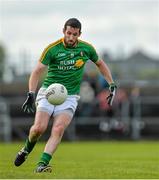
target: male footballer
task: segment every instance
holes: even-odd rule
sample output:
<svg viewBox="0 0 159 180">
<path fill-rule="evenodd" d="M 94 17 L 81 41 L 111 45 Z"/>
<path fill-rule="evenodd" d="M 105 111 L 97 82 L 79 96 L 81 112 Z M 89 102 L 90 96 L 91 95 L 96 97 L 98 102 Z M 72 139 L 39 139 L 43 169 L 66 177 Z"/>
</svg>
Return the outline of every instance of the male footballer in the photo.
<svg viewBox="0 0 159 180">
<path fill-rule="evenodd" d="M 31 128 L 27 139 L 24 146 L 18 153 L 14 162 L 15 166 L 19 166 L 26 160 L 28 156 L 31 152 L 42 134 L 44 133 L 48 126 L 49 120 L 52 120 L 53 122 L 51 133 L 49 138 L 46 144 L 43 152 L 36 167 L 35 172 L 39 173 L 44 172 L 51 172 L 52 168 L 49 164 L 61 140 L 65 130 L 70 123 L 76 110 L 78 104 L 80 87 L 81 82 L 85 64 L 90 60 L 96 65 L 101 73 L 105 79 L 109 84 L 110 95 L 106 98 L 111 106 L 115 95 L 116 86 L 112 78 L 109 68 L 103 60 L 99 59 L 98 55 L 96 51 L 92 45 L 86 42 L 79 39 L 81 32 L 81 24 L 79 20 L 75 18 L 70 18 L 72 19 L 67 20 L 64 26 L 63 31 L 64 37 L 49 45 L 43 52 L 40 59 L 37 64 L 30 76 L 29 83 L 29 90 L 27 94 L 27 97 L 22 107 L 23 111 L 29 113 L 34 112 L 34 106 L 36 103 L 36 108 L 35 119 L 34 123 Z M 48 102 L 45 96 L 45 92 L 47 87 L 53 83 L 61 83 L 66 87 L 68 92 L 68 96 L 66 100 L 63 104 L 54 106 Z M 35 94 L 39 80 L 42 75 L 47 68 L 48 72 L 46 78 L 45 78 L 41 88 L 39 90 L 35 101 Z"/>
</svg>

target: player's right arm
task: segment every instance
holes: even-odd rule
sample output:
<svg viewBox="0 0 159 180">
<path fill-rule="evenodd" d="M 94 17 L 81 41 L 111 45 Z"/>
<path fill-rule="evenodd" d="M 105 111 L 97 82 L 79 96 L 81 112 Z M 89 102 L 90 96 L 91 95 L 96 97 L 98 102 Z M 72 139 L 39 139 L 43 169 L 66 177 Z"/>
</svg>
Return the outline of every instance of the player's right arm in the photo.
<svg viewBox="0 0 159 180">
<path fill-rule="evenodd" d="M 29 113 L 34 112 L 35 110 L 35 94 L 38 84 L 40 78 L 45 71 L 51 59 L 50 53 L 49 48 L 50 50 L 50 46 L 46 47 L 48 48 L 45 48 L 35 68 L 32 72 L 29 79 L 29 90 L 27 94 L 27 97 L 23 105 L 22 106 L 23 111 Z"/>
<path fill-rule="evenodd" d="M 33 113 L 35 110 L 35 92 L 37 88 L 39 80 L 42 75 L 45 71 L 47 67 L 47 66 L 43 64 L 39 61 L 35 68 L 32 72 L 30 76 L 29 83 L 29 92 L 27 93 L 27 97 L 23 105 L 22 106 L 23 111 L 28 113 L 32 113 L 31 112 Z"/>
<path fill-rule="evenodd" d="M 30 76 L 29 83 L 29 92 L 34 92 L 34 94 L 36 90 L 38 85 L 39 80 L 42 75 L 45 71 L 47 67 L 47 66 L 43 64 L 39 61 L 35 68 L 32 72 Z"/>
</svg>

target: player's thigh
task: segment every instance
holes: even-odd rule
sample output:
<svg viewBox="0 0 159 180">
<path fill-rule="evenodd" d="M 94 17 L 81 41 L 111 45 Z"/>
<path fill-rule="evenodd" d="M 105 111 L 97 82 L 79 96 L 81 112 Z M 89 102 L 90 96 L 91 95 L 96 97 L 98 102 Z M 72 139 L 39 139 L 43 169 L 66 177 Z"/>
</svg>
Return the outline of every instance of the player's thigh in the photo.
<svg viewBox="0 0 159 180">
<path fill-rule="evenodd" d="M 72 115 L 71 117 L 70 114 L 66 112 L 63 112 L 55 116 L 54 117 L 53 128 L 56 127 L 60 126 L 63 127 L 64 130 L 67 128 L 70 123 L 72 119 Z"/>
<path fill-rule="evenodd" d="M 47 112 L 41 111 L 37 111 L 35 117 L 34 126 L 44 129 L 46 129 L 48 125 L 50 117 L 50 116 Z"/>
</svg>

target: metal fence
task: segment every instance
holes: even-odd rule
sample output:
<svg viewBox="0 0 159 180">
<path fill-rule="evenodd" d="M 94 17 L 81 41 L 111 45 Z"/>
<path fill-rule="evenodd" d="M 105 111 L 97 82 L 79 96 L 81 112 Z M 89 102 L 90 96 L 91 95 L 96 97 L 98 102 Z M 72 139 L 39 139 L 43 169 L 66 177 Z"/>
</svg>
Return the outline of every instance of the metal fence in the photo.
<svg viewBox="0 0 159 180">
<path fill-rule="evenodd" d="M 0 138 L 1 140 L 6 142 L 10 142 L 12 138 L 11 135 L 11 128 L 12 130 L 11 124 L 11 120 L 9 114 L 9 108 L 4 98 L 0 97 Z"/>
<path fill-rule="evenodd" d="M 69 140 L 92 139 L 98 139 L 121 138 L 121 139 L 125 138 L 135 140 L 146 138 L 155 138 L 153 139 L 159 138 L 159 109 L 158 111 L 159 103 L 159 97 L 133 97 L 130 101 L 130 99 L 121 103 L 120 108 L 116 109 L 117 113 L 112 117 L 103 116 L 101 117 L 77 117 L 75 116 L 72 122 L 65 133 L 65 139 Z M 27 137 L 29 130 L 30 126 L 33 124 L 34 118 L 33 116 L 28 116 L 21 112 L 21 105 L 24 99 L 20 97 L 18 98 L 15 97 L 6 101 L 4 98 L 0 98 L 0 140 L 8 142 L 12 140 L 23 140 Z M 49 135 L 49 129 L 43 137 L 45 140 Z"/>
</svg>

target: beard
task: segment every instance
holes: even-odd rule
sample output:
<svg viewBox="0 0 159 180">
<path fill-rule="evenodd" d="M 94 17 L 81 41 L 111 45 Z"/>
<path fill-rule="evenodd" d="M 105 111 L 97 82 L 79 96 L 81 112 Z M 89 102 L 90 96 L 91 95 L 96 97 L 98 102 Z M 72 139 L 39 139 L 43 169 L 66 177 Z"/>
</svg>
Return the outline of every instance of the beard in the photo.
<svg viewBox="0 0 159 180">
<path fill-rule="evenodd" d="M 75 42 L 71 41 L 67 40 L 69 41 L 65 40 L 64 41 L 66 46 L 68 47 L 72 47 L 76 46 L 76 45 L 78 41 L 76 40 Z"/>
</svg>

